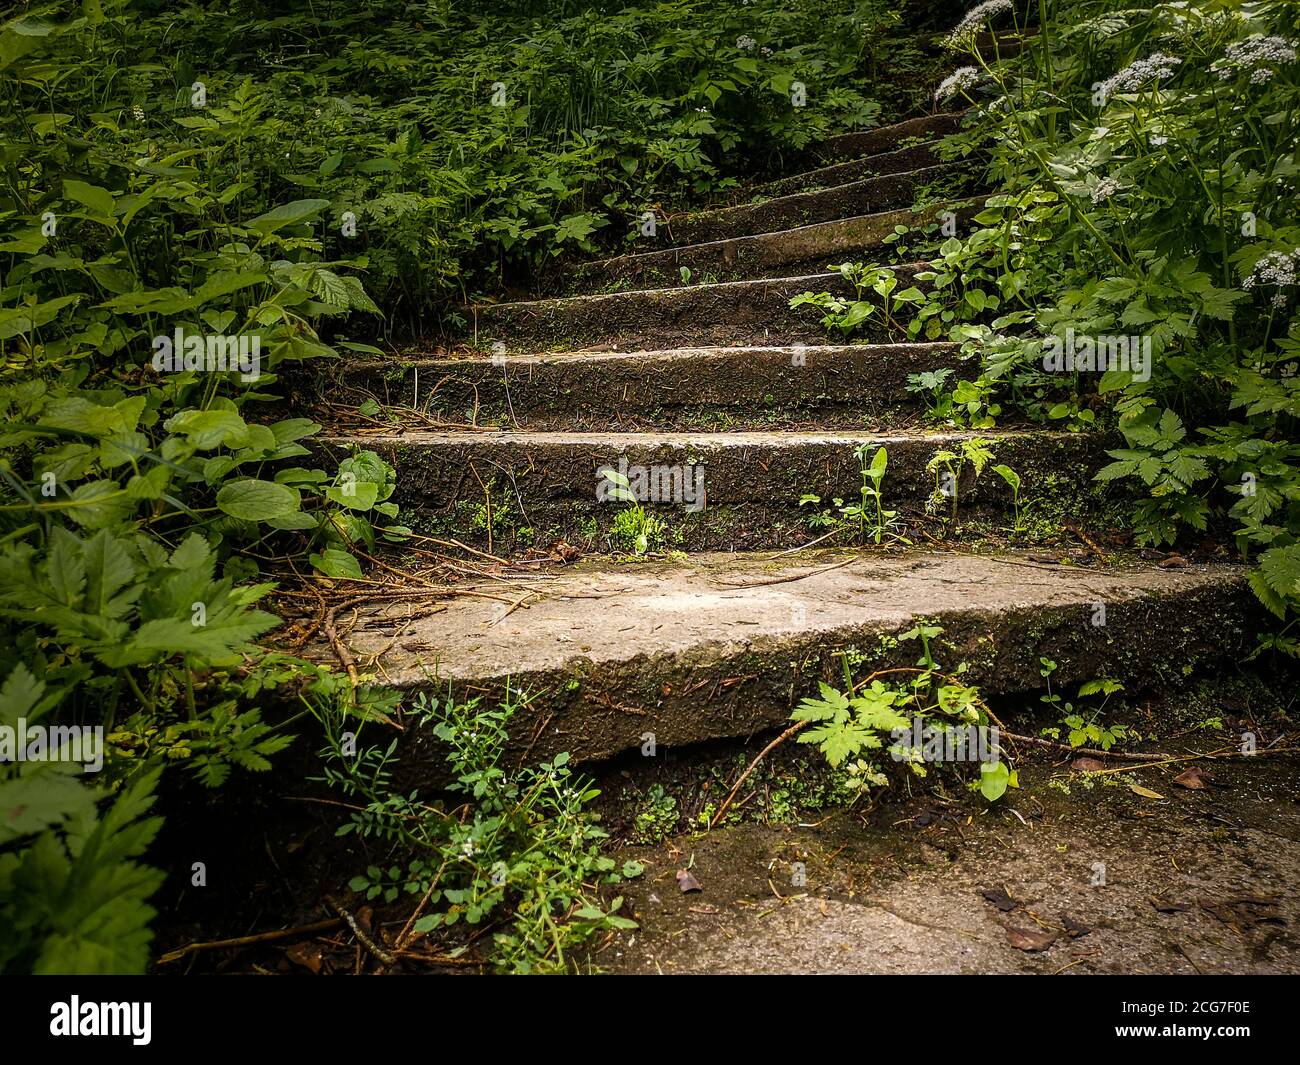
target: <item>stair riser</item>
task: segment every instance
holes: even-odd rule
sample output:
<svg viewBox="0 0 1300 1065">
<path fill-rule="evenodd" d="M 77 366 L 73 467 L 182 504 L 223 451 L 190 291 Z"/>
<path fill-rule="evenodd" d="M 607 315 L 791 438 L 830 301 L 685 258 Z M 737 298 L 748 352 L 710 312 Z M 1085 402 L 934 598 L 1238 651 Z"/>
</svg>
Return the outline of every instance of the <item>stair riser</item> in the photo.
<svg viewBox="0 0 1300 1065">
<path fill-rule="evenodd" d="M 876 347 L 810 345 L 800 349 L 717 349 L 622 357 L 504 357 L 497 363 L 487 359 L 427 361 L 389 366 L 353 362 L 339 369 L 331 391 L 335 396 L 355 389 L 374 396 L 387 406 L 417 407 L 438 421 L 544 430 L 670 428 L 701 429 L 707 424 L 756 429 L 815 417 L 817 426 L 863 427 L 864 420 L 895 411 L 914 420 L 923 406 L 906 389 L 909 375 L 960 365 L 954 344 L 902 344 Z"/>
<path fill-rule="evenodd" d="M 574 292 L 603 290 L 614 284 L 624 283 L 640 289 L 682 285 L 682 268 L 690 270 L 694 282 L 714 283 L 803 273 L 857 260 L 879 250 L 897 226 L 918 226 L 934 220 L 943 208 L 937 207 L 918 214 L 908 209 L 818 223 L 791 230 L 629 256 L 597 263 L 573 275 Z M 968 216 L 974 209 L 956 212 Z"/>
<path fill-rule="evenodd" d="M 823 190 L 782 197 L 778 199 L 685 217 L 667 228 L 666 237 L 676 245 L 700 243 L 779 231 L 832 220 L 885 211 L 910 205 L 917 191 L 954 172 L 945 167 L 928 167 L 914 172 L 865 179 Z"/>
<path fill-rule="evenodd" d="M 745 633 L 719 632 L 719 647 L 703 646 L 690 653 L 644 655 L 615 663 L 594 663 L 574 647 L 574 657 L 566 667 L 452 682 L 457 693 L 483 695 L 489 704 L 507 690 L 541 693 L 512 721 L 512 749 L 536 759 L 568 750 L 577 762 L 602 760 L 644 746 L 647 732 L 654 735 L 657 758 L 688 744 L 743 737 L 789 724 L 789 712 L 804 696 L 816 694 L 818 680 L 843 684 L 842 651 L 854 652 L 855 674 L 916 664 L 915 642 L 892 643 L 916 621 L 909 615 L 892 622 L 803 633 L 794 619 L 786 636 L 764 636 L 738 649 Z M 1184 676 L 1194 668 L 1227 667 L 1249 651 L 1259 610 L 1241 577 L 1217 585 L 1177 594 L 1158 594 L 1125 601 L 1108 601 L 1106 627 L 1094 626 L 1095 604 L 1082 600 L 1071 605 L 996 612 L 939 607 L 923 616 L 945 630 L 931 647 L 941 665 L 971 664 L 966 678 L 991 696 L 1041 688 L 1040 655 L 1058 663 L 1052 679 L 1055 691 L 1099 677 L 1114 677 L 1134 692 Z M 436 742 L 430 735 L 407 732 L 402 757 L 407 771 L 417 778 L 437 766 Z M 437 685 L 408 677 L 398 681 L 413 688 Z M 811 599 L 803 604 L 806 615 L 814 617 L 819 604 Z M 430 652 L 427 663 L 432 671 L 437 654 Z M 454 662 L 455 648 L 447 648 L 447 661 Z"/>
<path fill-rule="evenodd" d="M 753 189 L 756 194 L 777 198 L 820 189 L 827 189 L 877 177 L 883 178 L 933 168 L 940 164 L 937 151 L 938 141 L 867 157 L 854 159 L 789 176 Z"/>
<path fill-rule="evenodd" d="M 832 339 L 821 324 L 822 312 L 812 307 L 789 308 L 790 299 L 808 291 L 854 296 L 853 287 L 837 274 L 826 273 L 767 281 L 618 292 L 583 298 L 479 306 L 468 311 L 474 321 L 473 340 L 484 348 L 500 342 L 506 351 L 528 352 L 573 350 L 597 346 L 627 350 L 662 350 L 675 347 L 781 343 L 829 343 Z M 879 325 L 860 335 L 865 342 L 891 339 Z M 916 267 L 898 267 L 899 282 L 905 285 Z"/>
<path fill-rule="evenodd" d="M 515 436 L 507 440 L 457 437 L 453 440 L 410 443 L 384 437 L 358 439 L 396 467 L 399 482 L 393 502 L 427 511 L 449 511 L 461 502 L 475 507 L 484 501 L 484 486 L 493 482 L 500 497 L 525 506 L 597 504 L 601 467 L 660 468 L 676 490 L 670 499 L 657 494 L 644 499 L 665 516 L 707 515 L 711 507 L 745 505 L 788 508 L 791 515 L 799 515 L 798 499 L 806 492 L 821 496 L 828 506 L 832 498 L 857 499 L 862 479 L 853 437 L 755 437 L 753 441 L 721 442 L 704 437 L 672 442 L 613 437 L 577 441 Z M 1026 432 L 997 437 L 994 463 L 1006 463 L 1022 476 L 1026 496 L 1052 481 L 1082 493 L 1094 473 L 1107 459 L 1101 441 L 1078 434 Z M 926 436 L 880 437 L 868 442 L 868 456 L 881 444 L 888 448 L 889 466 L 884 485 L 885 507 L 922 506 L 935 488 L 935 477 L 925 467 L 937 450 L 958 450 L 960 436 L 938 433 Z M 989 470 L 976 482 L 968 465 L 958 486 L 958 508 L 979 505 L 1004 513 L 1011 505 L 1011 493 L 1003 480 Z M 342 457 L 348 444 L 331 439 L 323 443 Z M 625 505 L 612 500 L 602 504 L 613 515 Z M 702 486 L 705 499 L 693 494 Z"/>
<path fill-rule="evenodd" d="M 911 146 L 903 142 L 915 138 L 926 140 L 938 139 L 959 131 L 963 114 L 945 114 L 915 119 L 889 127 L 835 137 L 823 143 L 813 154 L 821 166 L 852 159 L 896 151 Z"/>
</svg>

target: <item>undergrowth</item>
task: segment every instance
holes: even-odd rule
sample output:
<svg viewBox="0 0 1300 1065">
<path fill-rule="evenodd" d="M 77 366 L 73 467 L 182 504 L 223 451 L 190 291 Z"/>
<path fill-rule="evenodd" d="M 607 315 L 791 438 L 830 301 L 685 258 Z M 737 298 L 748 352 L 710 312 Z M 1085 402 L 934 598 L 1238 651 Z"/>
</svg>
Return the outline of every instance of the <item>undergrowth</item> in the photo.
<svg viewBox="0 0 1300 1065">
<path fill-rule="evenodd" d="M 1296 271 L 1300 263 L 1300 68 L 1294 4 L 1267 0 L 1249 5 L 1213 0 L 1134 7 L 1111 0 L 1043 0 L 1036 13 L 1040 29 L 1018 57 L 991 63 L 974 52 L 969 35 L 954 34 L 953 53 L 973 56 L 938 88 L 936 103 L 948 109 L 972 108 L 969 128 L 945 149 L 950 157 L 985 161 L 993 192 L 971 223 L 945 239 L 934 225 L 897 236 L 908 252 L 895 262 L 845 264 L 856 298 L 811 292 L 794 301 L 821 306 L 827 327 L 848 335 L 869 327 L 896 337 L 957 340 L 980 372 L 918 378 L 915 387 L 929 393 L 932 417 L 957 427 L 987 429 L 1012 413 L 1065 429 L 1112 434 L 1111 461 L 1096 477 L 1133 490 L 1132 525 L 1138 546 L 1155 547 L 1227 540 L 1252 564 L 1250 587 L 1280 623 L 1261 645 L 1295 655 L 1300 593 L 1300 385 Z M 982 18 L 1006 28 L 1013 4 L 982 4 Z M 929 265 L 909 273 L 900 261 L 919 257 Z"/>
</svg>

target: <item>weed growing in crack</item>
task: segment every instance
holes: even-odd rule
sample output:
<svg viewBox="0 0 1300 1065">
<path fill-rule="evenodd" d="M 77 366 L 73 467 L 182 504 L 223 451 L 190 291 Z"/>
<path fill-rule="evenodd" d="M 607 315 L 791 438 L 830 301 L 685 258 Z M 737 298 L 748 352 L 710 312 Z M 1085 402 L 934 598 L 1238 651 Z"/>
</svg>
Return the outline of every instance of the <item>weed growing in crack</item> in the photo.
<svg viewBox="0 0 1300 1065">
<path fill-rule="evenodd" d="M 505 767 L 509 721 L 528 701 L 512 692 L 497 708 L 487 709 L 479 696 L 466 702 L 420 693 L 411 708 L 411 727 L 429 730 L 445 747 L 445 760 L 451 776 L 447 798 L 398 787 L 395 778 L 398 741 L 351 752 L 342 716 L 326 716 L 323 781 L 355 807 L 337 833 L 354 836 L 371 850 L 372 863 L 350 882 L 351 889 L 391 905 L 403 896 L 417 901 L 409 924 L 413 932 L 456 948 L 456 926 L 494 926 L 492 960 L 497 967 L 508 972 L 559 972 L 573 969 L 572 950 L 605 930 L 636 928 L 635 922 L 620 915 L 621 897 L 605 903 L 600 890 L 623 879 L 613 860 L 600 852 L 606 834 L 587 808 L 599 793 L 571 769 L 565 752 L 527 769 Z"/>
</svg>

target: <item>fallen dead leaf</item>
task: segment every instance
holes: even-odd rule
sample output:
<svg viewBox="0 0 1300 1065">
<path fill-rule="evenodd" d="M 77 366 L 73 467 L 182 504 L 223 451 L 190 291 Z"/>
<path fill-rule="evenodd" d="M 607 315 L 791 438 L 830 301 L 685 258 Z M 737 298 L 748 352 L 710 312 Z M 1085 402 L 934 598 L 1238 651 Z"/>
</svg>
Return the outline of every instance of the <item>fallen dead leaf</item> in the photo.
<svg viewBox="0 0 1300 1065">
<path fill-rule="evenodd" d="M 1152 790 L 1136 784 L 1130 784 L 1130 790 L 1141 797 L 1153 799 L 1163 799 L 1164 796 Z"/>
<path fill-rule="evenodd" d="M 1027 952 L 1037 952 L 1044 951 L 1056 941 L 1058 933 L 1011 928 L 1006 928 L 1007 940 L 1010 946 L 1016 949 Z"/>
<path fill-rule="evenodd" d="M 699 892 L 703 890 L 701 885 L 691 872 L 685 869 L 679 869 L 676 874 L 676 878 L 680 889 L 682 893 Z"/>
<path fill-rule="evenodd" d="M 1107 768 L 1104 762 L 1097 759 L 1089 757 L 1081 757 L 1074 760 L 1071 764 L 1071 769 L 1080 772 L 1089 773 L 1102 771 Z"/>
<path fill-rule="evenodd" d="M 1014 899 L 1003 889 L 989 889 L 981 892 L 982 897 L 1002 912 L 1008 912 L 1016 908 L 1018 902 Z"/>
<path fill-rule="evenodd" d="M 1149 899 L 1153 907 L 1158 913 L 1169 914 L 1185 912 L 1190 908 L 1187 904 L 1169 902 L 1157 896 L 1153 896 Z"/>
<path fill-rule="evenodd" d="M 1089 934 L 1093 929 L 1076 921 L 1067 915 L 1062 915 L 1062 924 L 1070 938 L 1074 939 L 1083 937 Z"/>
<path fill-rule="evenodd" d="M 1175 778 L 1173 783 L 1189 790 L 1202 790 L 1208 788 L 1214 779 L 1206 770 L 1199 766 L 1192 766 Z"/>
<path fill-rule="evenodd" d="M 314 944 L 308 943 L 301 943 L 289 947 L 285 952 L 285 957 L 294 963 L 307 969 L 314 974 L 320 974 L 323 962 L 322 950 Z"/>
</svg>

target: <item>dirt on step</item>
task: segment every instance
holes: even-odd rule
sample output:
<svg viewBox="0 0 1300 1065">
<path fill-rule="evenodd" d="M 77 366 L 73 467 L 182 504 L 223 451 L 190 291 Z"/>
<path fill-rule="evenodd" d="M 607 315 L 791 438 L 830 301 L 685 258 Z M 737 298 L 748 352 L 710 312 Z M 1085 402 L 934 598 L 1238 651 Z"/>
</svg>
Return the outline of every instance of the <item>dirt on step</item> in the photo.
<svg viewBox="0 0 1300 1065">
<path fill-rule="evenodd" d="M 976 796 L 944 805 L 929 798 L 867 816 L 844 810 L 816 825 L 774 828 L 749 823 L 625 852 L 645 863 L 645 874 L 627 893 L 641 929 L 621 935 L 593 960 L 607 971 L 630 973 L 1138 973 L 1300 973 L 1300 906 L 1293 889 L 1300 880 L 1300 762 L 1290 756 L 1214 765 L 1212 786 L 1191 791 L 1172 782 L 1181 767 L 1089 776 L 1050 767 L 1022 770 L 1022 787 L 991 808 Z M 677 871 L 686 868 L 702 890 L 683 892 Z M 1137 781 L 1158 799 L 1131 789 Z"/>
</svg>

